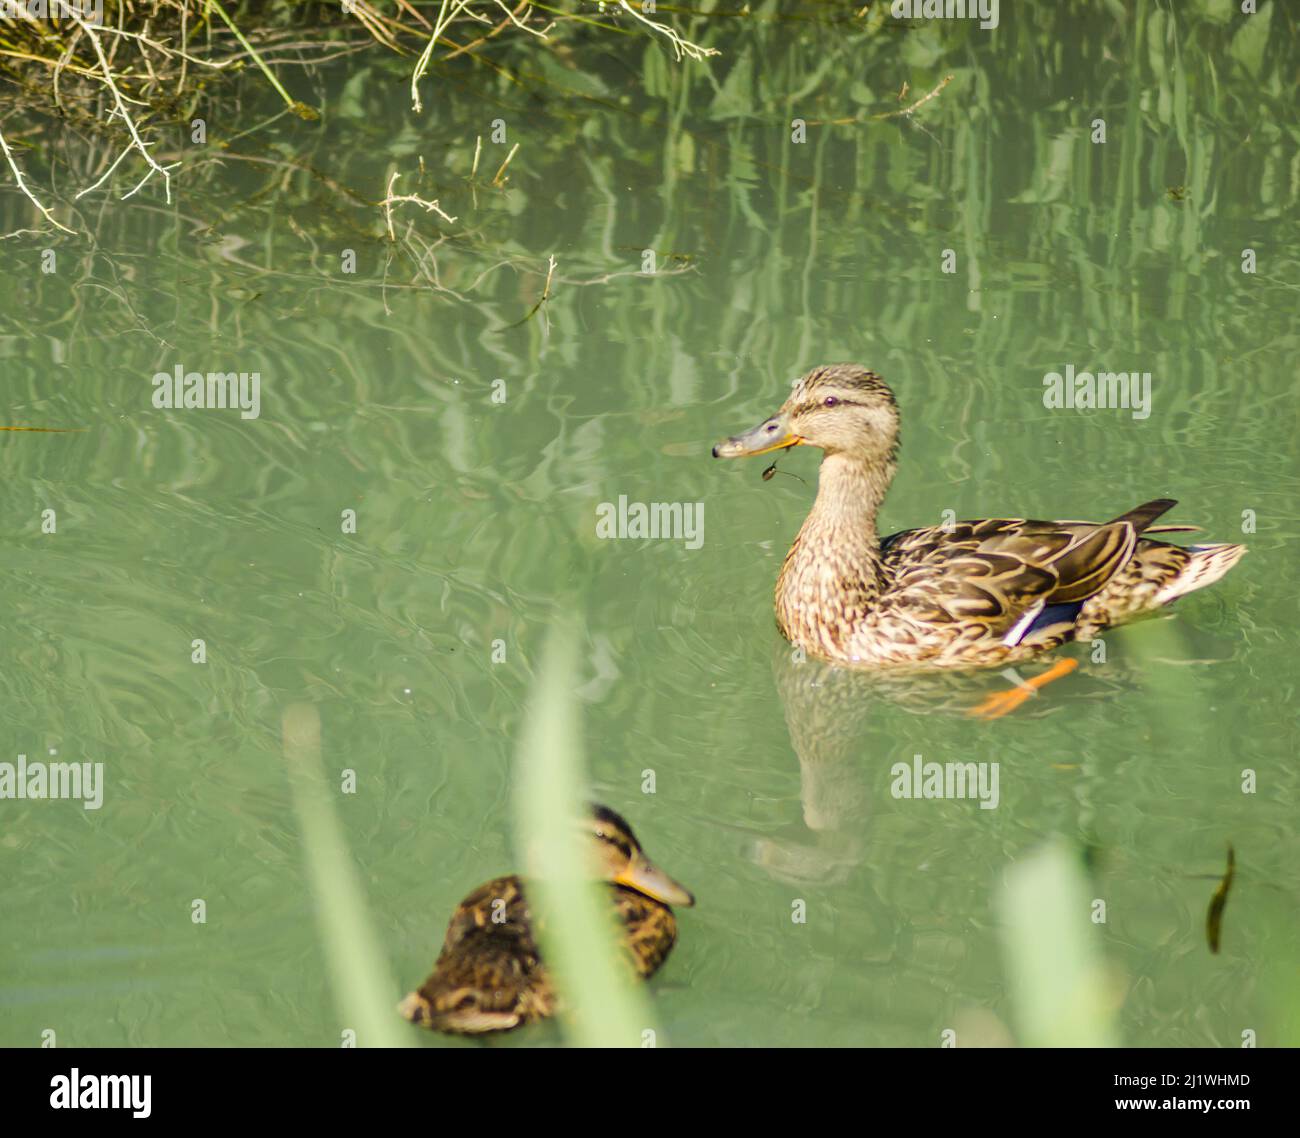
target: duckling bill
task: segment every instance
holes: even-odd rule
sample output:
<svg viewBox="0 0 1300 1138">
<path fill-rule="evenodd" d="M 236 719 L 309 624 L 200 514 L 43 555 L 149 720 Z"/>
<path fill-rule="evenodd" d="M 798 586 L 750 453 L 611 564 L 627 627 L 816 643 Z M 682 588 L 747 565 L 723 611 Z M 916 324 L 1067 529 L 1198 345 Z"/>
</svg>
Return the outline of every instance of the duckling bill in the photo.
<svg viewBox="0 0 1300 1138">
<path fill-rule="evenodd" d="M 524 882 L 517 875 L 500 877 L 478 887 L 459 903 L 450 921 L 440 954 L 428 979 L 398 1005 L 399 1013 L 416 1025 L 452 1034 L 477 1034 L 507 1030 L 551 1016 L 557 1010 L 557 994 L 537 946 Z M 581 823 L 590 840 L 599 879 L 608 883 L 609 901 L 619 919 L 620 944 L 634 973 L 646 979 L 658 971 L 675 943 L 677 926 L 671 905 L 693 906 L 693 895 L 649 860 L 626 821 L 612 810 L 594 803 Z"/>
<path fill-rule="evenodd" d="M 1192 530 L 1197 527 L 1153 524 L 1177 503 L 1165 498 L 1151 500 L 1105 522 L 984 518 L 878 536 L 876 515 L 898 465 L 899 412 L 894 395 L 883 379 L 855 363 L 819 366 L 798 380 L 778 413 L 762 423 L 713 447 L 714 458 L 755 456 L 803 444 L 823 450 L 816 500 L 786 557 L 776 584 L 775 606 L 778 626 L 785 638 L 824 660 L 874 668 L 964 668 L 1011 664 L 1161 609 L 1181 596 L 1215 582 L 1237 563 L 1246 547 L 1236 544 L 1176 545 L 1150 535 Z"/>
</svg>

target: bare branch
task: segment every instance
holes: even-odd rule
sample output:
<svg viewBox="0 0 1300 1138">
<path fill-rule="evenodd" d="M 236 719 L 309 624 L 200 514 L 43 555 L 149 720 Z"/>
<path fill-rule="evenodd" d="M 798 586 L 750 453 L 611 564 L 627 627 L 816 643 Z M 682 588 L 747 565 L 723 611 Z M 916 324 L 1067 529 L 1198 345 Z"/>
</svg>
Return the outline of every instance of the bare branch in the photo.
<svg viewBox="0 0 1300 1138">
<path fill-rule="evenodd" d="M 721 53 L 716 49 L 702 47 L 684 39 L 669 25 L 651 20 L 630 6 L 626 0 L 619 0 L 620 8 L 651 29 L 667 38 L 672 46 L 676 60 L 680 61 L 684 56 L 697 61 Z"/>
<path fill-rule="evenodd" d="M 57 228 L 68 234 L 76 236 L 75 232 L 59 222 L 52 216 L 47 208 L 36 198 L 27 185 L 21 171 L 17 165 L 11 150 L 1 131 L 0 133 L 0 146 L 3 150 L 6 159 L 14 175 L 19 188 L 47 220 Z"/>
<path fill-rule="evenodd" d="M 434 212 L 451 224 L 458 220 L 444 212 L 437 201 L 428 201 L 416 195 L 392 195 L 393 187 L 400 174 L 395 171 L 390 178 L 385 199 L 380 204 L 384 206 L 388 233 L 390 241 L 395 241 L 395 236 L 393 224 L 392 206 L 399 203 L 408 202 L 419 205 L 427 212 Z"/>
<path fill-rule="evenodd" d="M 138 150 L 150 168 L 144 179 L 123 198 L 132 196 L 156 173 L 163 175 L 167 203 L 171 203 L 169 171 L 179 166 L 179 162 L 166 167 L 159 165 L 149 152 L 147 147 L 141 138 L 123 100 L 121 93 L 113 79 L 112 71 L 96 32 L 78 16 L 72 17 L 87 36 L 96 52 L 107 84 L 114 96 L 116 112 L 123 120 L 131 135 L 133 148 Z"/>
</svg>

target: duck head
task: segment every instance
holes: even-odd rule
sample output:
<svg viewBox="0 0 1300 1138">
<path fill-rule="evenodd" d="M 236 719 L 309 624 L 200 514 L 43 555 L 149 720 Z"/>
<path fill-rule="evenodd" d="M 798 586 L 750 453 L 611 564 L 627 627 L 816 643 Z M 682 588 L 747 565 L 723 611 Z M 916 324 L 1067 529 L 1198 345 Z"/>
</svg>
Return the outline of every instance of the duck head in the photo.
<svg viewBox="0 0 1300 1138">
<path fill-rule="evenodd" d="M 593 803 L 581 824 L 590 837 L 599 878 L 641 893 L 664 904 L 690 906 L 694 904 L 693 895 L 651 862 L 645 854 L 627 822 L 612 809 Z"/>
<path fill-rule="evenodd" d="M 745 433 L 725 439 L 712 449 L 714 458 L 748 457 L 800 445 L 818 447 L 828 455 L 842 454 L 877 466 L 893 463 L 898 443 L 899 417 L 894 394 L 881 378 L 858 364 L 843 363 L 816 367 L 794 383 L 790 395 L 776 414 Z"/>
</svg>

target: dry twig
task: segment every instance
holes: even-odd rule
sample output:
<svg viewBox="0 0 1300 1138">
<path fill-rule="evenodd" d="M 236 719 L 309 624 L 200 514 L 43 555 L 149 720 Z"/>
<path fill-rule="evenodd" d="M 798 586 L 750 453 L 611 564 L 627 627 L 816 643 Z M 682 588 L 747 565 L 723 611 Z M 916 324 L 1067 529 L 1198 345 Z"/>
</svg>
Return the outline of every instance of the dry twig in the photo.
<svg viewBox="0 0 1300 1138">
<path fill-rule="evenodd" d="M 0 146 L 3 150 L 6 159 L 14 175 L 19 188 L 47 220 L 57 228 L 64 232 L 75 236 L 75 232 L 57 221 L 48 210 L 33 194 L 27 184 L 15 160 L 9 145 L 0 131 Z"/>
</svg>

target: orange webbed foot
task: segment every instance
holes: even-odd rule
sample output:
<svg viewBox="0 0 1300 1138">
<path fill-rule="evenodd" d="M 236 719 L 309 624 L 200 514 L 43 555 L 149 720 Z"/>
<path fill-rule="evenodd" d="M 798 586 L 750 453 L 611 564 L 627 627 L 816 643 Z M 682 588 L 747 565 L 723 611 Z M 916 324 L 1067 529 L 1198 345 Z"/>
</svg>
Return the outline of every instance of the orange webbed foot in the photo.
<svg viewBox="0 0 1300 1138">
<path fill-rule="evenodd" d="M 1018 683 L 1016 687 L 992 694 L 978 705 L 967 712 L 968 716 L 989 720 L 1003 717 L 1016 709 L 1045 685 L 1077 669 L 1078 663 L 1075 659 L 1062 659 L 1046 671 L 1032 679 Z"/>
</svg>

